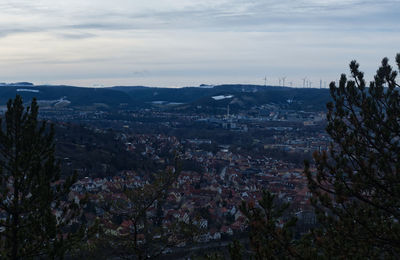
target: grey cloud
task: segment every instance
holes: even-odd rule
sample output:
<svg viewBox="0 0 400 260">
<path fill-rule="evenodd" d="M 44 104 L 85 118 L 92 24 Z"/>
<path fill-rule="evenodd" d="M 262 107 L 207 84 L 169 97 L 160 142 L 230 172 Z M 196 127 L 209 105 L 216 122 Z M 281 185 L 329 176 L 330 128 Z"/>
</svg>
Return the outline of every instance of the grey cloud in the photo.
<svg viewBox="0 0 400 260">
<path fill-rule="evenodd" d="M 133 77 L 145 77 L 150 76 L 151 73 L 147 70 L 142 70 L 138 71 L 133 71 L 132 74 Z"/>
<path fill-rule="evenodd" d="M 83 39 L 92 38 L 97 36 L 96 34 L 88 33 L 76 33 L 70 32 L 72 33 L 56 33 L 56 35 L 62 38 L 67 39 Z"/>
<path fill-rule="evenodd" d="M 0 38 L 1 38 L 14 34 L 29 33 L 34 32 L 38 32 L 42 30 L 38 28 L 29 27 L 23 28 L 9 28 L 6 26 L 4 27 L 0 25 Z"/>
<path fill-rule="evenodd" d="M 343 29 L 342 25 L 346 23 L 351 28 L 357 29 L 361 24 L 366 30 L 368 26 L 375 27 L 385 27 L 395 23 L 388 22 L 387 16 L 388 10 L 396 10 L 400 9 L 400 3 L 392 1 L 384 1 L 380 6 L 370 1 L 359 1 L 347 2 L 341 5 L 335 4 L 326 4 L 310 3 L 306 1 L 298 1 L 294 4 L 293 1 L 284 1 L 278 4 L 277 1 L 253 1 L 252 4 L 246 5 L 242 9 L 236 8 L 240 4 L 229 4 L 220 6 L 216 8 L 209 8 L 205 7 L 197 9 L 183 10 L 162 12 L 158 11 L 147 14 L 143 13 L 139 15 L 127 15 L 132 20 L 148 19 L 148 23 L 145 26 L 138 22 L 137 27 L 143 26 L 147 28 L 153 26 L 161 28 L 190 29 L 216 30 L 257 31 L 270 30 L 277 27 L 281 30 L 296 28 L 303 26 L 307 29 L 330 29 L 334 28 Z"/>
<path fill-rule="evenodd" d="M 91 10 L 87 12 L 83 10 L 56 10 L 28 3 L 10 4 L 2 5 L 7 10 L 18 10 L 23 13 L 26 8 L 33 9 L 35 14 L 45 16 L 55 23 L 52 24 L 40 24 L 35 28 L 26 29 L 24 24 L 20 24 L 20 29 L 11 30 L 7 33 L 17 33 L 56 30 L 66 30 L 65 36 L 69 34 L 76 39 L 84 38 L 73 32 L 73 30 L 108 30 L 106 31 L 141 29 L 188 29 L 216 31 L 222 30 L 249 31 L 292 30 L 303 26 L 305 30 L 320 29 L 332 29 L 337 28 L 341 30 L 343 24 L 355 29 L 360 26 L 367 30 L 369 25 L 372 29 L 377 27 L 384 28 L 391 25 L 387 15 L 392 10 L 400 10 L 400 1 L 383 0 L 378 3 L 369 0 L 341 1 L 337 4 L 333 1 L 311 1 L 301 0 L 293 1 L 287 0 L 275 1 L 269 0 L 265 1 L 257 0 L 246 2 L 233 0 L 219 4 L 212 7 L 204 5 L 197 5 L 193 7 L 176 10 L 163 11 L 158 9 L 156 4 L 154 10 L 135 10 L 130 8 L 118 10 Z M 392 13 L 392 20 L 399 22 L 398 14 Z M 64 16 L 69 17 L 68 21 L 57 19 Z"/>
<path fill-rule="evenodd" d="M 68 25 L 61 26 L 61 28 L 68 29 L 87 29 L 106 30 L 119 30 L 132 28 L 129 25 L 120 23 L 106 23 L 102 22 L 98 23 L 89 23 L 83 22 L 81 23 L 76 23 Z"/>
</svg>

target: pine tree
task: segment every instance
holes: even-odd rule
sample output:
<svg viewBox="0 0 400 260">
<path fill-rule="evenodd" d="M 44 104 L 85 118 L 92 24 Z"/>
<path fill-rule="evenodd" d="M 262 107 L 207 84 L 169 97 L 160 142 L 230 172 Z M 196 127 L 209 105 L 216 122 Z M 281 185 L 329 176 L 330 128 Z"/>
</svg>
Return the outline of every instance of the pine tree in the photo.
<svg viewBox="0 0 400 260">
<path fill-rule="evenodd" d="M 328 151 L 315 153 L 316 173 L 310 169 L 310 165 L 306 163 L 305 171 L 308 178 L 310 191 L 313 195 L 313 204 L 316 210 L 321 228 L 314 232 L 314 242 L 319 248 L 319 253 L 326 256 L 349 259 L 380 258 L 400 258 L 400 102 L 399 85 L 396 81 L 397 72 L 388 64 L 388 59 L 384 58 L 373 81 L 366 87 L 364 75 L 359 69 L 359 64 L 355 61 L 350 62 L 350 68 L 352 79 L 348 80 L 343 73 L 338 86 L 333 82 L 329 85 L 333 102 L 328 104 L 328 120 L 327 131 L 331 138 L 332 142 Z M 400 70 L 400 53 L 395 59 Z"/>
<path fill-rule="evenodd" d="M 284 214 L 290 205 L 287 203 L 278 203 L 274 195 L 267 191 L 263 191 L 263 195 L 257 204 L 243 202 L 240 208 L 241 211 L 247 219 L 249 228 L 249 235 L 251 248 L 255 259 L 302 259 L 302 256 L 298 253 L 297 242 L 294 238 L 293 229 L 295 226 L 297 219 L 293 217 L 281 225 L 280 221 L 283 221 Z"/>
<path fill-rule="evenodd" d="M 22 98 L 17 95 L 15 99 L 8 102 L 6 112 L 0 123 L 0 217 L 0 259 L 24 259 L 37 257 L 56 258 L 62 258 L 69 249 L 84 236 L 86 230 L 82 227 L 71 229 L 71 224 L 80 212 L 77 204 L 68 201 L 67 196 L 76 177 L 67 178 L 64 182 L 60 180 L 60 167 L 54 156 L 55 148 L 53 127 L 48 127 L 46 122 L 40 123 L 38 119 L 38 107 L 35 98 L 30 105 L 24 110 Z"/>
<path fill-rule="evenodd" d="M 109 223 L 125 221 L 130 226 L 126 229 L 116 233 L 105 230 L 104 235 L 98 241 L 98 248 L 112 253 L 112 255 L 131 259 L 151 259 L 156 258 L 183 242 L 185 243 L 192 240 L 193 236 L 198 233 L 193 224 L 177 221 L 170 221 L 170 225 L 166 226 L 164 222 L 166 217 L 162 209 L 170 192 L 172 186 L 179 175 L 180 170 L 177 161 L 173 170 L 170 170 L 154 175 L 154 180 L 138 187 L 124 187 L 121 200 L 115 199 L 108 199 L 104 207 L 109 217 Z"/>
</svg>

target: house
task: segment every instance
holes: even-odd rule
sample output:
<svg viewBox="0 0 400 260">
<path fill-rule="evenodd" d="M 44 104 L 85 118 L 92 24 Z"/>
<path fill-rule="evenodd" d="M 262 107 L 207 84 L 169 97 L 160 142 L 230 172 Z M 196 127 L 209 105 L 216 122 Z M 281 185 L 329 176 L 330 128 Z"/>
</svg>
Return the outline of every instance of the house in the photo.
<svg viewBox="0 0 400 260">
<path fill-rule="evenodd" d="M 226 226 L 222 226 L 220 230 L 221 232 L 221 234 L 232 235 L 233 235 L 233 229 L 232 231 L 231 227 Z"/>
</svg>

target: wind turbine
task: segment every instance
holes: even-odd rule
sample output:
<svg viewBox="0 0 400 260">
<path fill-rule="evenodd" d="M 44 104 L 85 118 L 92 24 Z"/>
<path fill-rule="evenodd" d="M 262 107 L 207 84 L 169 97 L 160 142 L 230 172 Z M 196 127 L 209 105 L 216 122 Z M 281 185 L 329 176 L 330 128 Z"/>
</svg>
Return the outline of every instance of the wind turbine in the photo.
<svg viewBox="0 0 400 260">
<path fill-rule="evenodd" d="M 283 87 L 285 87 L 285 82 L 286 76 L 284 77 L 282 77 Z"/>
<path fill-rule="evenodd" d="M 305 85 L 307 78 L 308 77 L 304 77 L 303 80 L 303 87 L 304 89 L 306 85 Z"/>
<path fill-rule="evenodd" d="M 265 75 L 264 82 L 264 86 L 266 86 L 267 82 L 267 77 Z"/>
</svg>

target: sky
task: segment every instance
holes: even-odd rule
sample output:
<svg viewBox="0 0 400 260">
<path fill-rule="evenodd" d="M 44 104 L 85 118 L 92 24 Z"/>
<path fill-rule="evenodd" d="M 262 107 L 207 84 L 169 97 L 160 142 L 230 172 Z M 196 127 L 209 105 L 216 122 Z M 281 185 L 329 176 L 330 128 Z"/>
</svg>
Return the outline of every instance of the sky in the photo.
<svg viewBox="0 0 400 260">
<path fill-rule="evenodd" d="M 348 63 L 356 58 L 368 80 L 372 78 L 383 57 L 389 57 L 393 65 L 396 53 L 400 52 L 400 0 L 242 0 L 62 0 L 0 0 L 0 82 L 28 81 L 37 84 L 63 84 L 89 87 L 93 86 L 138 85 L 165 87 L 175 87 L 239 83 L 264 85 L 266 77 L 268 86 L 283 84 L 281 78 L 285 77 L 285 86 L 303 87 L 303 82 L 311 82 L 313 88 L 338 79 L 341 73 L 348 73 Z"/>
</svg>

